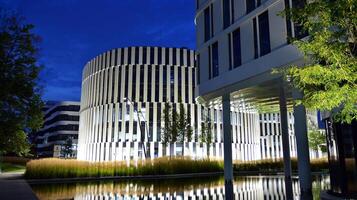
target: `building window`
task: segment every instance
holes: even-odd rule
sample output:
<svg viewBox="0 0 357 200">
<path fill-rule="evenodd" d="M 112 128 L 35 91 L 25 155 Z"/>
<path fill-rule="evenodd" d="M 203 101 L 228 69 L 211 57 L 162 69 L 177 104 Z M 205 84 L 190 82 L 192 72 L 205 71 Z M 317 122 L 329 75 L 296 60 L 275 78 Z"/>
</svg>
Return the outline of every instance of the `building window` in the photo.
<svg viewBox="0 0 357 200">
<path fill-rule="evenodd" d="M 128 61 L 127 59 L 127 64 L 131 64 L 131 54 L 132 48 L 130 47 L 126 50 L 128 50 L 128 59 L 127 57 Z"/>
<path fill-rule="evenodd" d="M 298 39 L 300 39 L 306 37 L 308 34 L 308 32 L 303 29 L 302 25 L 295 23 L 294 24 L 294 37 Z M 306 2 L 307 1 L 301 0 L 292 0 L 292 7 L 298 9 L 299 9 L 303 8 Z"/>
<path fill-rule="evenodd" d="M 200 83 L 200 56 L 201 55 L 197 54 L 196 61 L 197 75 L 197 81 L 199 85 Z"/>
<path fill-rule="evenodd" d="M 181 63 L 177 64 L 182 66 L 184 62 L 183 63 L 184 57 L 184 49 L 180 49 L 179 53 L 180 51 L 180 56 L 179 54 L 180 58 L 180 62 Z"/>
<path fill-rule="evenodd" d="M 287 34 L 288 38 L 294 37 L 295 38 L 300 39 L 308 35 L 308 32 L 304 30 L 303 29 L 301 25 L 292 22 L 291 18 L 287 17 L 286 16 L 286 20 Z M 285 8 L 290 9 L 291 7 L 296 8 L 301 8 L 305 5 L 306 1 L 296 0 L 292 0 L 291 3 L 292 3 L 291 5 L 289 0 L 285 0 Z M 293 34 L 293 30 L 294 32 L 294 36 Z M 294 26 L 294 30 L 293 29 Z"/>
<path fill-rule="evenodd" d="M 172 50 L 173 54 L 172 52 L 172 56 L 173 62 L 172 60 L 172 65 L 177 65 L 176 56 L 177 56 L 176 49 L 177 48 L 173 48 Z"/>
<path fill-rule="evenodd" d="M 139 90 L 139 101 L 141 102 L 143 101 L 144 91 L 144 66 L 140 66 L 140 73 L 139 71 L 140 75 L 139 86 L 140 87 Z"/>
<path fill-rule="evenodd" d="M 162 64 L 162 49 L 160 46 L 158 49 L 158 63 L 159 65 Z"/>
<path fill-rule="evenodd" d="M 135 62 L 136 64 L 139 63 L 139 48 L 137 47 L 134 48 L 135 54 Z"/>
<path fill-rule="evenodd" d="M 212 72 L 211 68 L 212 70 L 212 65 L 211 61 L 212 57 L 211 52 L 211 46 L 208 46 L 208 55 L 209 67 L 208 71 L 209 73 L 209 79 L 213 78 L 212 77 L 212 73 L 211 70 Z"/>
<path fill-rule="evenodd" d="M 155 58 L 154 60 L 155 56 L 154 52 L 155 48 L 153 47 L 148 48 L 150 49 L 150 63 L 154 64 Z"/>
<path fill-rule="evenodd" d="M 160 93 L 159 87 L 159 83 L 160 75 L 159 77 L 160 71 L 160 70 L 159 66 L 155 66 L 155 101 L 158 102 L 159 102 L 159 91 Z"/>
<path fill-rule="evenodd" d="M 124 95 L 127 99 L 129 97 L 128 94 L 128 92 L 129 88 L 128 90 L 129 76 L 129 66 L 126 66 L 125 69 L 125 89 L 124 93 L 126 93 Z"/>
<path fill-rule="evenodd" d="M 141 59 L 143 59 L 142 63 L 145 64 L 147 63 L 147 47 L 143 47 L 143 58 Z"/>
<path fill-rule="evenodd" d="M 229 43 L 230 51 L 230 69 L 235 68 L 241 65 L 241 49 L 240 32 L 240 28 L 239 28 L 234 31 L 234 32 L 230 34 L 230 39 Z"/>
<path fill-rule="evenodd" d="M 168 66 L 169 64 L 169 54 L 170 56 L 169 48 L 165 48 L 165 62 Z"/>
<path fill-rule="evenodd" d="M 204 10 L 204 36 L 205 42 L 209 40 L 213 35 L 213 10 L 211 5 Z"/>
<path fill-rule="evenodd" d="M 147 77 L 148 82 L 147 85 L 147 101 L 150 102 L 151 102 L 152 92 L 152 68 L 153 67 L 149 66 L 148 66 L 147 70 L 148 68 L 147 74 L 148 72 Z"/>
<path fill-rule="evenodd" d="M 118 64 L 117 60 L 118 58 L 118 49 L 115 49 L 115 56 L 114 65 L 117 66 Z"/>
<path fill-rule="evenodd" d="M 255 0 L 246 0 L 246 12 L 247 14 L 254 10 L 256 5 L 255 4 Z"/>
<path fill-rule="evenodd" d="M 254 57 L 255 59 L 258 58 L 258 40 L 257 31 L 257 27 L 256 18 L 253 18 L 253 26 L 254 42 Z"/>
<path fill-rule="evenodd" d="M 124 49 L 120 49 L 120 64 L 123 65 L 124 65 L 124 53 L 125 53 Z"/>
<path fill-rule="evenodd" d="M 163 69 L 163 102 L 166 102 L 167 100 L 167 90 L 168 92 L 167 87 L 167 66 L 164 66 Z"/>
<path fill-rule="evenodd" d="M 222 1 L 223 13 L 223 22 L 224 28 L 226 28 L 233 23 L 234 19 L 234 0 L 224 0 Z"/>
<path fill-rule="evenodd" d="M 136 76 L 137 78 L 136 73 L 137 69 L 135 64 L 133 67 L 132 65 L 132 95 L 131 99 L 134 101 L 136 101 L 136 86 L 137 88 L 136 81 Z"/>
<path fill-rule="evenodd" d="M 259 14 L 258 20 L 259 18 L 259 36 L 260 52 L 260 56 L 263 56 L 269 53 L 270 53 L 271 49 L 270 48 L 270 42 L 269 23 L 269 18 L 268 11 L 265 11 L 265 12 L 260 15 Z"/>
<path fill-rule="evenodd" d="M 210 50 L 209 55 L 210 53 L 209 59 L 210 57 L 210 70 L 208 70 L 212 72 L 212 77 L 215 77 L 219 75 L 218 62 L 219 61 L 218 58 L 218 42 L 214 42 L 216 43 L 212 44 L 211 48 L 209 48 Z"/>
</svg>

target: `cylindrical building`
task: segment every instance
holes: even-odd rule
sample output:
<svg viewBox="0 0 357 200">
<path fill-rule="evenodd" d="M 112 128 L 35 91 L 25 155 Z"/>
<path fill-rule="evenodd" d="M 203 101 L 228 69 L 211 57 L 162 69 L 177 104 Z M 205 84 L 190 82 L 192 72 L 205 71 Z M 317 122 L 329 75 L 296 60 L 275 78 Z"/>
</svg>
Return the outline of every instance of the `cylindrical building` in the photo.
<svg viewBox="0 0 357 200">
<path fill-rule="evenodd" d="M 83 70 L 78 152 L 78 159 L 96 161 L 125 160 L 135 160 L 145 158 L 153 158 L 170 155 L 170 144 L 165 149 L 161 143 L 161 134 L 163 125 L 162 116 L 165 102 L 169 102 L 175 110 L 179 108 L 178 103 L 182 102 L 186 110 L 190 115 L 193 132 L 192 141 L 185 143 L 185 154 L 196 158 L 205 157 L 207 153 L 206 145 L 200 142 L 201 118 L 206 110 L 212 125 L 212 143 L 208 149 L 210 157 L 223 158 L 222 113 L 220 107 L 213 107 L 206 109 L 200 104 L 195 103 L 196 70 L 194 60 L 194 51 L 184 48 L 142 47 L 128 47 L 110 50 L 96 57 L 88 62 Z M 236 109 L 232 112 L 233 138 L 233 159 L 245 160 L 260 159 L 259 143 L 259 122 L 257 113 L 251 112 L 240 112 Z M 173 155 L 181 155 L 183 145 L 174 143 Z"/>
</svg>

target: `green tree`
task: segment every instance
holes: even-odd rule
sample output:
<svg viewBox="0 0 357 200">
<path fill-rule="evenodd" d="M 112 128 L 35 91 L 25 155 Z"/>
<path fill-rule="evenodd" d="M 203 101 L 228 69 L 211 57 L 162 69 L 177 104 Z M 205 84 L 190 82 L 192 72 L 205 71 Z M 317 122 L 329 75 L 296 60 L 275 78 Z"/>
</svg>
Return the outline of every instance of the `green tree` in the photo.
<svg viewBox="0 0 357 200">
<path fill-rule="evenodd" d="M 164 125 L 162 129 L 161 142 L 165 148 L 169 143 L 170 145 L 171 139 L 171 127 L 172 121 L 170 113 L 171 111 L 171 105 L 167 102 L 165 102 L 163 113 L 163 119 Z M 170 155 L 171 157 L 171 154 Z"/>
<path fill-rule="evenodd" d="M 73 152 L 73 139 L 72 137 L 68 137 L 65 142 L 64 146 L 63 147 L 62 153 L 63 153 L 65 158 L 67 158 L 71 157 L 71 155 Z"/>
<path fill-rule="evenodd" d="M 292 39 L 292 43 L 298 47 L 301 52 L 305 55 L 307 61 L 304 67 L 291 66 L 285 71 L 288 78 L 294 86 L 302 91 L 304 95 L 301 101 L 296 102 L 301 103 L 310 109 L 332 111 L 334 119 L 343 123 L 351 123 L 351 121 L 357 119 L 357 109 L 356 105 L 357 101 L 357 63 L 356 59 L 357 49 L 357 5 L 355 0 L 341 0 L 337 1 L 327 0 L 314 0 L 298 8 L 287 9 L 285 13 L 287 17 L 291 19 L 309 33 L 309 36 L 301 40 Z"/>
<path fill-rule="evenodd" d="M 173 144 L 178 141 L 179 133 L 179 128 L 178 115 L 176 109 L 172 108 L 172 106 L 167 102 L 166 102 L 164 107 L 163 116 L 164 126 L 162 130 L 161 142 L 166 148 L 169 143 L 170 145 L 170 158 L 174 152 Z"/>
<path fill-rule="evenodd" d="M 186 124 L 185 133 L 186 141 L 189 142 L 193 141 L 192 140 L 193 133 L 193 129 L 191 123 L 191 115 L 188 111 L 187 113 L 186 122 L 185 126 Z"/>
<path fill-rule="evenodd" d="M 206 143 L 207 156 L 209 159 L 209 154 L 210 148 L 212 141 L 213 136 L 212 133 L 212 125 L 209 118 L 205 116 L 202 116 L 203 122 L 202 120 L 201 127 L 201 133 L 199 137 L 201 143 Z"/>
<path fill-rule="evenodd" d="M 181 143 L 182 143 L 182 156 L 184 156 L 185 146 L 185 142 L 190 142 L 192 139 L 193 130 L 191 124 L 191 117 L 189 113 L 187 112 L 186 111 L 183 103 L 181 101 L 179 105 L 178 124 L 178 142 Z"/>
<path fill-rule="evenodd" d="M 0 84 L 1 88 L 0 93 L 0 154 L 11 153 L 15 153 L 19 155 L 26 155 L 29 151 L 29 146 L 26 133 L 38 130 L 42 124 L 43 118 L 41 109 L 43 105 L 40 96 L 41 89 L 38 84 L 38 76 L 42 67 L 37 64 L 37 57 L 38 49 L 36 46 L 40 38 L 31 32 L 34 26 L 30 24 L 25 24 L 22 19 L 15 14 L 0 8 Z"/>
<path fill-rule="evenodd" d="M 171 120 L 172 118 L 171 128 L 170 147 L 171 147 L 170 150 L 171 151 L 170 155 L 174 154 L 174 149 L 175 151 L 174 144 L 178 141 L 179 133 L 179 124 L 178 120 L 179 116 L 178 115 L 177 110 L 175 107 L 171 109 Z"/>
<path fill-rule="evenodd" d="M 177 126 L 178 132 L 178 142 L 183 143 L 184 143 L 185 139 L 186 123 L 186 112 L 184 106 L 184 105 L 181 101 L 179 104 L 178 122 Z"/>
</svg>

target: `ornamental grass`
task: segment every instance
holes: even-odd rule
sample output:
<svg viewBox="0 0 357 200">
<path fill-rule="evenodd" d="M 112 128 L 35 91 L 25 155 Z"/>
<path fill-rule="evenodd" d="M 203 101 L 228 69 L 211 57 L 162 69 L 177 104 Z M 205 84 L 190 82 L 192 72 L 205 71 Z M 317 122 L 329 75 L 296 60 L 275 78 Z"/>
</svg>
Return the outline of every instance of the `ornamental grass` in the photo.
<svg viewBox="0 0 357 200">
<path fill-rule="evenodd" d="M 126 163 L 128 162 L 93 162 L 64 159 L 49 158 L 36 160 L 33 160 L 27 163 L 26 168 L 25 177 L 29 179 L 61 178 L 97 177 L 118 176 L 128 176 L 151 175 L 162 175 L 179 174 L 192 173 L 215 172 L 223 171 L 223 161 L 203 160 L 195 160 L 185 157 L 177 157 L 173 158 L 163 157 L 157 159 L 134 162 Z"/>
<path fill-rule="evenodd" d="M 183 174 L 188 173 L 223 172 L 223 161 L 203 159 L 195 160 L 188 157 L 163 157 L 157 159 L 133 162 L 93 162 L 65 159 L 49 158 L 29 161 L 26 166 L 25 176 L 29 179 L 67 178 L 94 177 L 123 176 L 159 175 Z M 257 172 L 261 173 L 268 172 L 278 172 L 284 170 L 284 166 L 283 159 L 264 159 L 266 160 L 250 161 L 243 162 L 239 161 L 235 161 L 233 165 L 234 172 Z M 311 171 L 324 171 L 328 169 L 328 160 L 325 158 L 311 160 Z M 292 157 L 291 161 L 293 171 L 297 171 L 297 159 Z"/>
<path fill-rule="evenodd" d="M 233 167 L 234 171 L 241 172 L 249 171 L 266 172 L 270 172 L 283 171 L 284 169 L 284 162 L 282 158 L 278 158 L 280 159 L 267 159 L 252 161 L 235 161 Z M 320 158 L 318 159 L 312 159 L 310 162 L 311 171 L 317 171 L 315 172 L 328 170 L 329 166 L 328 165 L 328 159 L 326 158 Z M 293 171 L 297 171 L 298 169 L 298 163 L 297 158 L 291 158 L 291 166 Z"/>
</svg>

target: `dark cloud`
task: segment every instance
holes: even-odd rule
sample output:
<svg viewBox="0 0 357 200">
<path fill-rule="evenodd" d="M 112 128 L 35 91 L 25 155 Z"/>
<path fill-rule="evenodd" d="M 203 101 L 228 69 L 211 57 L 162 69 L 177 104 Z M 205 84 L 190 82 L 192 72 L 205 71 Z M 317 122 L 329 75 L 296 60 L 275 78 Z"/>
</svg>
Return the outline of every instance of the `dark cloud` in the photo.
<svg viewBox="0 0 357 200">
<path fill-rule="evenodd" d="M 82 69 L 87 61 L 106 50 L 118 47 L 146 45 L 153 46 L 166 46 L 195 48 L 194 15 L 194 0 L 149 0 L 145 1 L 139 0 L 56 0 L 1 0 L 0 5 L 4 5 L 18 11 L 25 16 L 28 22 L 35 25 L 35 32 L 42 37 L 40 58 L 39 62 L 45 65 L 45 69 L 41 74 L 41 80 L 45 84 L 44 93 L 44 100 L 80 100 L 80 92 Z"/>
</svg>

